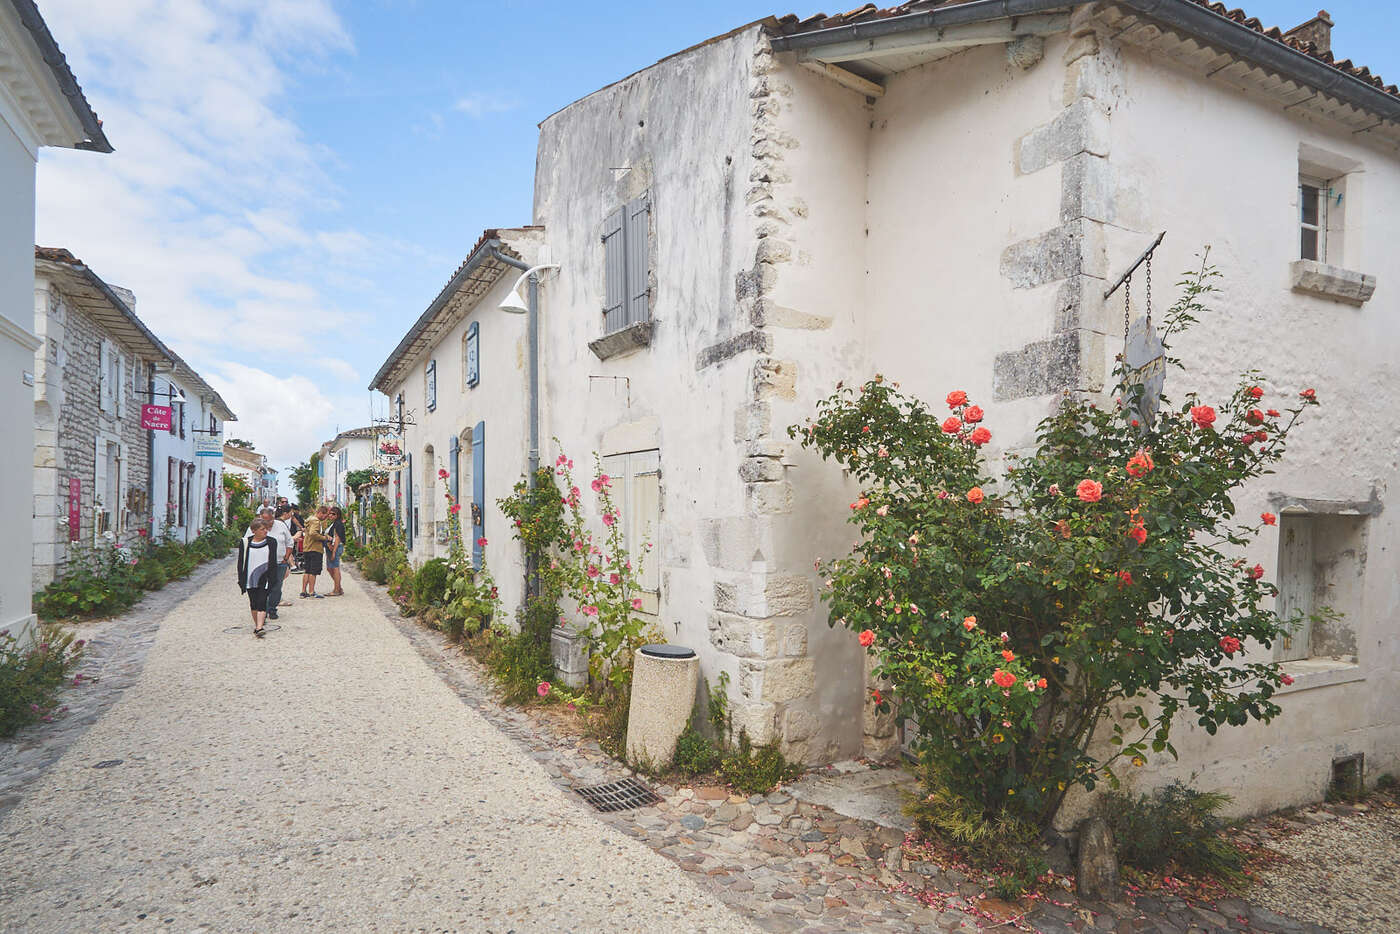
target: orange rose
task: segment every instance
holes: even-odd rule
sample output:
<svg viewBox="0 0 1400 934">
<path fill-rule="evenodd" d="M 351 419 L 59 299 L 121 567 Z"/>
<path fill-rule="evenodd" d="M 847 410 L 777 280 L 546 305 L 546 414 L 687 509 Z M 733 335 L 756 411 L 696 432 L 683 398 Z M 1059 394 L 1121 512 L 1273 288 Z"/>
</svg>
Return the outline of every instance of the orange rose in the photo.
<svg viewBox="0 0 1400 934">
<path fill-rule="evenodd" d="M 1203 429 L 1208 428 L 1213 424 L 1216 419 L 1216 413 L 1214 409 L 1207 405 L 1191 407 L 1190 414 L 1192 420 L 1196 426 Z"/>
<path fill-rule="evenodd" d="M 965 391 L 958 390 L 949 393 L 945 400 L 950 408 L 954 408 L 966 404 L 967 400 L 967 395 Z"/>
<path fill-rule="evenodd" d="M 974 487 L 967 492 L 966 497 L 968 501 L 974 504 L 980 504 L 984 499 L 984 493 L 980 487 Z"/>
<path fill-rule="evenodd" d="M 861 632 L 858 637 L 859 644 L 863 647 L 869 647 L 875 640 L 875 636 L 872 630 L 866 629 Z"/>
<path fill-rule="evenodd" d="M 973 405 L 967 408 L 963 414 L 963 420 L 968 423 L 973 423 L 980 422 L 984 416 L 984 412 L 979 406 Z"/>
<path fill-rule="evenodd" d="M 1101 484 L 1091 479 L 1086 478 L 1080 481 L 1076 488 L 1076 494 L 1080 500 L 1089 503 L 1095 503 L 1100 501 L 1103 489 Z"/>
</svg>

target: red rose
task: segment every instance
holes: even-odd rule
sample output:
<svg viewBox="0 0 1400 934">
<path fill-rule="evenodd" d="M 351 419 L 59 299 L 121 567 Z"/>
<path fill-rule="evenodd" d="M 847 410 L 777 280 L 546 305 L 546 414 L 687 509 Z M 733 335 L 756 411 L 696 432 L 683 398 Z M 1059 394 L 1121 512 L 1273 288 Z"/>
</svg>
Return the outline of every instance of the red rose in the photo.
<svg viewBox="0 0 1400 934">
<path fill-rule="evenodd" d="M 1219 645 L 1228 657 L 1241 650 L 1241 646 L 1240 640 L 1232 636 L 1224 636 L 1219 641 Z"/>
<path fill-rule="evenodd" d="M 1277 410 L 1272 408 L 1267 410 L 1266 414 L 1270 417 L 1279 417 L 1281 413 Z"/>
<path fill-rule="evenodd" d="M 989 430 L 984 427 L 979 427 L 973 430 L 969 436 L 969 441 L 976 446 L 980 446 L 988 442 L 991 438 L 991 434 Z"/>
<path fill-rule="evenodd" d="M 1316 389 L 1308 388 L 1301 391 L 1299 395 L 1303 399 L 1310 402 L 1316 402 Z"/>
<path fill-rule="evenodd" d="M 1139 478 L 1154 469 L 1155 465 L 1149 454 L 1143 450 L 1139 450 L 1128 461 L 1125 469 L 1130 477 Z"/>
<path fill-rule="evenodd" d="M 968 501 L 974 504 L 980 504 L 984 499 L 984 493 L 980 487 L 974 487 L 967 492 L 966 497 Z"/>
<path fill-rule="evenodd" d="M 1080 481 L 1076 488 L 1076 494 L 1080 500 L 1089 503 L 1095 503 L 1101 500 L 1102 494 L 1102 484 L 1087 478 Z"/>
<path fill-rule="evenodd" d="M 967 395 L 965 391 L 958 390 L 949 393 L 945 400 L 950 408 L 954 408 L 966 404 L 967 400 Z"/>
<path fill-rule="evenodd" d="M 1120 589 L 1125 586 L 1131 586 L 1133 582 L 1133 579 L 1130 571 L 1122 570 L 1117 573 Z"/>
<path fill-rule="evenodd" d="M 1262 424 L 1264 420 L 1264 414 L 1260 409 L 1250 409 L 1246 416 L 1246 420 L 1249 424 L 1256 425 Z"/>
<path fill-rule="evenodd" d="M 1255 386 L 1249 388 L 1247 391 L 1249 396 L 1256 400 L 1260 399 L 1264 393 L 1261 387 Z"/>
<path fill-rule="evenodd" d="M 943 432 L 949 434 L 953 434 L 959 431 L 962 427 L 962 422 L 956 417 L 951 416 L 943 422 L 941 426 Z"/>
<path fill-rule="evenodd" d="M 967 408 L 963 414 L 963 420 L 968 423 L 976 423 L 981 421 L 985 415 L 983 411 L 979 406 L 973 405 Z"/>
<path fill-rule="evenodd" d="M 1199 427 L 1203 429 L 1208 428 L 1213 424 L 1216 419 L 1216 413 L 1214 409 L 1207 405 L 1191 407 L 1190 411 L 1190 415 L 1193 422 Z"/>
<path fill-rule="evenodd" d="M 1048 682 L 1046 678 L 1040 677 L 1036 683 L 1038 688 L 1042 689 L 1046 689 L 1048 686 Z"/>
<path fill-rule="evenodd" d="M 1292 685 L 1294 683 L 1294 679 L 1290 675 L 1284 674 L 1281 678 L 1282 684 L 1286 686 Z"/>
<path fill-rule="evenodd" d="M 883 698 L 879 690 L 871 690 L 871 697 L 875 704 L 879 705 L 883 703 Z"/>
<path fill-rule="evenodd" d="M 1266 525 L 1275 525 L 1277 521 L 1277 517 L 1275 514 L 1268 512 L 1261 513 L 1261 521 Z"/>
<path fill-rule="evenodd" d="M 858 636 L 858 642 L 863 647 L 869 647 L 875 640 L 875 636 L 872 630 L 866 629 L 861 632 Z"/>
<path fill-rule="evenodd" d="M 1147 538 L 1147 533 L 1145 529 L 1142 525 L 1136 525 L 1129 531 L 1128 535 L 1139 545 L 1144 544 Z"/>
<path fill-rule="evenodd" d="M 999 687 L 1005 689 L 1012 687 L 1017 681 L 1016 677 L 1011 673 L 998 668 L 994 671 L 993 680 Z"/>
<path fill-rule="evenodd" d="M 1010 649 L 1005 649 L 1000 652 L 1005 662 L 1009 663 L 1015 660 L 1015 655 Z"/>
<path fill-rule="evenodd" d="M 1258 580 L 1264 575 L 1264 570 L 1261 564 L 1257 564 L 1252 568 L 1248 569 L 1247 574 L 1251 579 Z"/>
</svg>

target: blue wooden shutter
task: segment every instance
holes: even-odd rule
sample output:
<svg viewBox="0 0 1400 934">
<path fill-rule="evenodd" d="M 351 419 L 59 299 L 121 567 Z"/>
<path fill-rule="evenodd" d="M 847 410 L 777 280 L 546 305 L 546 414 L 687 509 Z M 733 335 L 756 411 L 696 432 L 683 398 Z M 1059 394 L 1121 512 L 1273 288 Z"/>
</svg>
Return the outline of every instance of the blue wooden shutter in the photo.
<svg viewBox="0 0 1400 934">
<path fill-rule="evenodd" d="M 404 524 L 406 541 L 410 550 L 412 549 L 412 544 L 415 532 L 414 526 L 413 477 L 413 459 L 410 452 L 406 456 L 406 466 L 402 472 L 405 478 L 405 519 Z"/>
<path fill-rule="evenodd" d="M 626 324 L 631 325 L 646 321 L 649 317 L 649 195 L 644 195 L 629 202 L 625 208 L 626 224 L 624 239 L 626 246 Z"/>
<path fill-rule="evenodd" d="M 448 465 L 450 475 L 449 480 L 449 491 L 452 497 L 454 504 L 459 502 L 459 481 L 458 477 L 460 446 L 459 436 L 454 435 L 450 437 Z"/>
<path fill-rule="evenodd" d="M 477 542 L 485 535 L 484 522 L 485 496 L 484 471 L 485 456 L 484 441 L 484 421 L 477 423 L 472 432 L 472 480 L 473 484 L 472 501 L 475 505 L 472 527 L 472 545 L 473 567 L 480 570 L 483 562 L 483 549 Z"/>
<path fill-rule="evenodd" d="M 612 333 L 626 326 L 627 304 L 626 254 L 624 228 L 624 209 L 620 208 L 608 216 L 604 223 L 603 237 L 605 265 L 604 333 Z"/>
<path fill-rule="evenodd" d="M 479 383 L 480 373 L 479 324 L 475 320 L 469 325 L 466 337 L 466 351 L 465 355 L 466 381 L 468 387 L 474 387 Z"/>
</svg>

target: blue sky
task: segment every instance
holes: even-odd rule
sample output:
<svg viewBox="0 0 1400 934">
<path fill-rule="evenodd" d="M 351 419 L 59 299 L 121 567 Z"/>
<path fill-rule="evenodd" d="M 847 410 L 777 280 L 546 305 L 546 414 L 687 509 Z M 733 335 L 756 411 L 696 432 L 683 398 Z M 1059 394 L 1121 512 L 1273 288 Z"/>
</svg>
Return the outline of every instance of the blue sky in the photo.
<svg viewBox="0 0 1400 934">
<path fill-rule="evenodd" d="M 814 6 L 774 7 L 765 2 L 653 3 L 619 0 L 611 4 L 372 0 L 39 0 L 40 7 L 118 151 L 111 155 L 46 150 L 40 160 L 37 241 L 69 248 L 102 276 L 137 293 L 139 315 L 225 394 L 241 418 L 229 433 L 254 440 L 278 468 L 303 459 L 336 430 L 364 424 L 370 415 L 369 379 L 403 333 L 438 291 L 484 228 L 529 223 L 537 122 L 570 102 L 686 46 L 771 14 L 816 12 Z M 1391 38 L 1400 26 L 1400 13 L 1359 0 L 1331 3 L 1334 51 L 1400 82 L 1400 53 Z M 1318 3 L 1266 0 L 1246 6 L 1261 21 L 1288 27 L 1314 15 Z"/>
</svg>

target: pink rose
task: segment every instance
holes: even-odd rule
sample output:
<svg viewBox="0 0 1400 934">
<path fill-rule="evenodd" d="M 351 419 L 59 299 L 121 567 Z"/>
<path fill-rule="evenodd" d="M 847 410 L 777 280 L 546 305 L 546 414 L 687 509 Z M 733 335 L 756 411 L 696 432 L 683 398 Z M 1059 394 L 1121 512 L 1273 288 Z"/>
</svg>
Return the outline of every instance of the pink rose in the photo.
<svg viewBox="0 0 1400 934">
<path fill-rule="evenodd" d="M 1080 481 L 1076 488 L 1076 495 L 1082 501 L 1089 503 L 1094 503 L 1099 502 L 1102 496 L 1103 489 L 1102 484 L 1091 479 L 1086 478 Z"/>
</svg>

